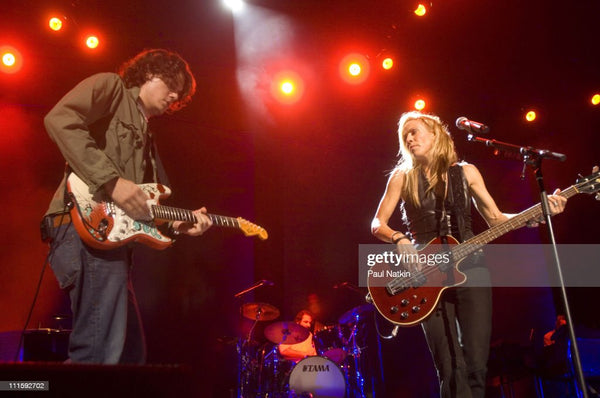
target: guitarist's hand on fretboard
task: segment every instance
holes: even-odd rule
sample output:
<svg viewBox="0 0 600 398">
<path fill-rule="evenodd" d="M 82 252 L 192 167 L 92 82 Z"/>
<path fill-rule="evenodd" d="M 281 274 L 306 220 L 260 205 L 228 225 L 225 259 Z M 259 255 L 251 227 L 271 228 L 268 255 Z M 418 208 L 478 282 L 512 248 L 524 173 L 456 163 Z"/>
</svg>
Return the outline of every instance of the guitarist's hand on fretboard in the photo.
<svg viewBox="0 0 600 398">
<path fill-rule="evenodd" d="M 556 189 L 553 194 L 548 196 L 549 208 L 552 216 L 563 212 L 565 208 L 567 202 L 567 198 L 560 195 L 561 189 Z"/>
<path fill-rule="evenodd" d="M 548 204 L 550 212 L 552 216 L 563 212 L 566 206 L 567 201 L 566 197 L 560 195 L 561 191 L 560 189 L 556 189 L 553 194 L 548 196 Z M 545 224 L 546 222 L 543 217 L 539 217 L 541 218 L 529 220 L 526 225 L 529 228 L 536 228 L 541 224 Z"/>
<path fill-rule="evenodd" d="M 179 221 L 175 221 L 173 224 L 173 229 L 178 232 L 187 234 L 193 236 L 197 236 L 201 235 L 213 225 L 213 223 L 207 215 L 207 211 L 205 207 L 192 211 L 196 219 L 195 223 Z"/>
<path fill-rule="evenodd" d="M 128 216 L 135 220 L 141 220 L 148 221 L 153 219 L 148 204 L 149 197 L 142 191 L 138 185 L 129 180 L 119 177 L 104 184 L 103 188 L 107 194 L 111 197 L 115 204 L 121 208 Z"/>
</svg>

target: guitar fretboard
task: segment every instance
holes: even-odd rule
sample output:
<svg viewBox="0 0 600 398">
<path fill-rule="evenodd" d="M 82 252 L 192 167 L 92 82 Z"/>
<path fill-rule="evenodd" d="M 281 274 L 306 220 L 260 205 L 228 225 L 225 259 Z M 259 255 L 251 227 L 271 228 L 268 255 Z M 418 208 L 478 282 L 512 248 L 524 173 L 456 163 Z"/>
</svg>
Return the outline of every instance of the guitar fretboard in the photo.
<svg viewBox="0 0 600 398">
<path fill-rule="evenodd" d="M 197 220 L 192 210 L 184 209 L 161 205 L 152 205 L 152 211 L 155 219 L 175 221 L 192 222 L 196 222 Z M 206 214 L 214 224 L 223 227 L 240 228 L 239 221 L 235 218 L 220 215 L 210 214 Z"/>
<path fill-rule="evenodd" d="M 465 241 L 452 249 L 454 261 L 459 261 L 469 255 L 483 247 L 486 244 L 511 231 L 525 226 L 528 221 L 539 219 L 543 214 L 540 202 L 500 224 L 496 225 L 472 238 Z M 578 193 L 576 186 L 572 186 L 559 193 L 559 195 L 568 199 Z"/>
</svg>

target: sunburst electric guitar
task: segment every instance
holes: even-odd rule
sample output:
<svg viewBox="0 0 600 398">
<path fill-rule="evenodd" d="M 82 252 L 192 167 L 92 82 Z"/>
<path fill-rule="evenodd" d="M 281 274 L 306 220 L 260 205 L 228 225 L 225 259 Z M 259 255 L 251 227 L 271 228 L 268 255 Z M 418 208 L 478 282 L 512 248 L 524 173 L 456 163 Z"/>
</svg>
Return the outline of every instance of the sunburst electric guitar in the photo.
<svg viewBox="0 0 600 398">
<path fill-rule="evenodd" d="M 152 219 L 148 221 L 133 220 L 105 194 L 101 192 L 91 195 L 88 186 L 74 173 L 70 173 L 67 182 L 67 191 L 73 203 L 70 213 L 73 224 L 82 240 L 90 246 L 100 249 L 111 249 L 135 241 L 156 249 L 164 249 L 170 246 L 173 240 L 160 232 L 156 225 L 169 221 L 197 222 L 193 211 L 160 205 L 158 200 L 166 198 L 171 194 L 171 190 L 164 185 L 151 183 L 137 185 L 149 196 L 151 203 L 150 208 Z M 247 236 L 257 236 L 264 241 L 269 235 L 265 229 L 242 218 L 235 218 L 211 214 L 206 214 L 212 221 L 214 225 L 239 229 Z"/>
<path fill-rule="evenodd" d="M 425 320 L 435 309 L 442 293 L 445 289 L 465 283 L 467 279 L 466 275 L 459 269 L 460 262 L 473 253 L 479 250 L 486 244 L 511 231 L 525 226 L 529 220 L 539 219 L 542 215 L 541 203 L 530 208 L 470 239 L 461 243 L 451 236 L 433 239 L 424 247 L 419 250 L 419 254 L 447 254 L 451 260 L 448 264 L 429 267 L 425 267 L 422 271 L 411 277 L 386 277 L 387 264 L 379 264 L 372 267 L 373 273 L 367 276 L 367 281 L 369 293 L 367 300 L 373 303 L 382 316 L 392 323 L 402 326 L 412 326 Z M 586 193 L 591 194 L 600 191 L 600 172 L 597 171 L 592 175 L 578 179 L 576 183 L 559 194 L 564 197 L 568 198 L 580 193 Z"/>
</svg>

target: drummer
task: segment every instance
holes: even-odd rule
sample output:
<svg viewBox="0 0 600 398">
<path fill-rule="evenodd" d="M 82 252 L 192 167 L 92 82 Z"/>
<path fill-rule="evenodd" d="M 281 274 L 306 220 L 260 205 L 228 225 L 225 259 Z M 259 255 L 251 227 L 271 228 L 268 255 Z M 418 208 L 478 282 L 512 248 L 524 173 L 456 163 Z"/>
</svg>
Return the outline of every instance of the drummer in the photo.
<svg viewBox="0 0 600 398">
<path fill-rule="evenodd" d="M 302 310 L 295 316 L 295 322 L 301 326 L 309 330 L 309 335 L 305 340 L 295 344 L 285 344 L 283 343 L 279 344 L 279 351 L 282 357 L 285 359 L 291 360 L 297 363 L 304 358 L 308 356 L 316 356 L 317 354 L 314 343 L 312 334 L 314 317 L 310 311 L 306 310 Z"/>
</svg>

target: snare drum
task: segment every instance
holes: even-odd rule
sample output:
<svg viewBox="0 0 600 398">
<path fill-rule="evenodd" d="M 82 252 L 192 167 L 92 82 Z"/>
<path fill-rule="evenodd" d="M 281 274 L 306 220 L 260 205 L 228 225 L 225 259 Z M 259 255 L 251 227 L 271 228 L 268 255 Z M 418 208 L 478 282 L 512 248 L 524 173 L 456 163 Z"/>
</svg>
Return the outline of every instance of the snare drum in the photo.
<svg viewBox="0 0 600 398">
<path fill-rule="evenodd" d="M 302 359 L 293 369 L 290 375 L 289 382 L 290 393 L 294 396 L 300 396 L 306 393 L 310 393 L 312 397 L 344 397 L 346 390 L 346 383 L 344 375 L 338 365 L 327 358 L 318 356 L 313 356 Z"/>
<path fill-rule="evenodd" d="M 315 333 L 315 344 L 319 354 L 328 358 L 338 364 L 341 364 L 347 355 L 346 351 L 344 349 L 343 337 L 339 325 L 335 325 L 333 326 L 329 326 Z"/>
</svg>

